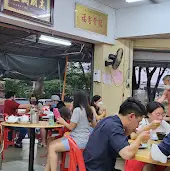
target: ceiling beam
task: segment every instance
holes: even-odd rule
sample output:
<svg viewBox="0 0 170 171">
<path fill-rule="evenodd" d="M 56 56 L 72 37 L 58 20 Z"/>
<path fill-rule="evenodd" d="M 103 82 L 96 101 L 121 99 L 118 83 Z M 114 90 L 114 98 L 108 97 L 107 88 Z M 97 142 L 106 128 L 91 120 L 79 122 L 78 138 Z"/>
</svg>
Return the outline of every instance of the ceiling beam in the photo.
<svg viewBox="0 0 170 171">
<path fill-rule="evenodd" d="M 134 49 L 146 49 L 159 50 L 163 50 L 167 51 L 165 50 L 170 50 L 170 39 L 138 39 L 134 40 Z"/>
</svg>

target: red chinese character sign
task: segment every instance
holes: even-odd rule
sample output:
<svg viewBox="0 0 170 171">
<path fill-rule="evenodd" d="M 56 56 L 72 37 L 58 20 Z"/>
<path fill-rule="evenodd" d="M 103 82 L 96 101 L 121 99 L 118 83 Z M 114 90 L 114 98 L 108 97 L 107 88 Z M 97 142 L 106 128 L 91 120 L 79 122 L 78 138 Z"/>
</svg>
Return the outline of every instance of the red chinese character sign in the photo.
<svg viewBox="0 0 170 171">
<path fill-rule="evenodd" d="M 49 25 L 53 25 L 53 16 L 54 0 L 1 0 L 1 8 L 2 12 L 19 17 L 26 19 L 27 19 L 38 22 L 44 24 Z"/>
<path fill-rule="evenodd" d="M 107 31 L 108 19 L 108 15 L 92 9 L 77 3 L 76 4 L 76 10 L 75 26 L 78 28 L 93 32 L 107 36 Z"/>
</svg>

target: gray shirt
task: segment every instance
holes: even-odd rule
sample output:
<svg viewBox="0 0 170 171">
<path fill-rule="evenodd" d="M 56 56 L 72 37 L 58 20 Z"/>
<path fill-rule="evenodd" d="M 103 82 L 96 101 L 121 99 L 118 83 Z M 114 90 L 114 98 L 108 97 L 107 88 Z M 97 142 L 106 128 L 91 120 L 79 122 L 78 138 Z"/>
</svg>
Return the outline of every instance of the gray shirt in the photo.
<svg viewBox="0 0 170 171">
<path fill-rule="evenodd" d="M 74 109 L 71 119 L 71 122 L 78 124 L 77 125 L 75 129 L 71 131 L 71 136 L 75 141 L 78 144 L 76 145 L 81 144 L 86 144 L 88 141 L 90 134 L 90 126 L 89 122 L 87 118 L 86 112 L 84 108 L 82 108 L 82 109 L 78 107 Z"/>
</svg>

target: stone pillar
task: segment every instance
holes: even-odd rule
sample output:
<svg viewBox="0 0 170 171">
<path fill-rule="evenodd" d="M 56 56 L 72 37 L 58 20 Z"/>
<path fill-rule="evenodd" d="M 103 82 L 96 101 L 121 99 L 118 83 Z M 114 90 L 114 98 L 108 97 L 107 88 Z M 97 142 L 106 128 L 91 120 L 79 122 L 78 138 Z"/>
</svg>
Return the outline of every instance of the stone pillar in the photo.
<svg viewBox="0 0 170 171">
<path fill-rule="evenodd" d="M 115 45 L 99 44 L 95 45 L 94 62 L 94 71 L 97 70 L 101 70 L 101 82 L 94 82 L 93 84 L 94 86 L 93 95 L 101 95 L 105 106 L 107 110 L 108 115 L 112 115 L 118 113 L 120 105 L 127 97 L 131 96 L 132 88 L 132 74 L 133 54 L 133 42 L 129 40 L 120 40 L 116 41 Z M 105 84 L 103 79 L 103 75 L 109 75 L 112 77 L 111 71 L 113 70 L 111 66 L 107 67 L 105 67 L 105 60 L 109 60 L 108 59 L 109 54 L 116 54 L 116 52 L 119 48 L 123 48 L 124 55 L 123 56 L 122 61 L 118 69 L 122 72 L 123 78 L 123 79 L 122 83 L 118 84 L 114 83 L 110 84 Z M 110 79 L 113 80 L 113 78 Z"/>
</svg>

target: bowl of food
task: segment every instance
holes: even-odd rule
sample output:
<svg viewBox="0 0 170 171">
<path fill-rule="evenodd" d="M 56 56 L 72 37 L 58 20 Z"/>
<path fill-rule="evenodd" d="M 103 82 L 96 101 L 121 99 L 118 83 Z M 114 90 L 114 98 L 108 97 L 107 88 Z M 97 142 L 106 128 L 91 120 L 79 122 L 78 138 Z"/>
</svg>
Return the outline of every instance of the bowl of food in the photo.
<svg viewBox="0 0 170 171">
<path fill-rule="evenodd" d="M 163 140 L 166 135 L 166 133 L 164 132 L 157 132 L 157 136 L 159 140 Z"/>
</svg>

